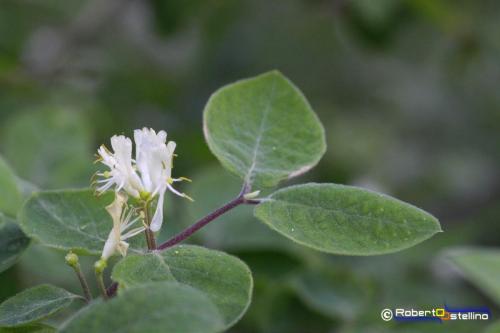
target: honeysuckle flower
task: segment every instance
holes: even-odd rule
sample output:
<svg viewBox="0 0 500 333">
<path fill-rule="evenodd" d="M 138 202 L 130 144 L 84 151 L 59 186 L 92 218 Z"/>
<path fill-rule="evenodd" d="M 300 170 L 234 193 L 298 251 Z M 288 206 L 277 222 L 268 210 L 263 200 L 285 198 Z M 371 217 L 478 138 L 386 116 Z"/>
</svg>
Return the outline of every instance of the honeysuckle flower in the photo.
<svg viewBox="0 0 500 333">
<path fill-rule="evenodd" d="M 133 229 L 129 229 L 140 219 L 139 215 L 134 217 L 134 209 L 128 208 L 127 203 L 127 198 L 126 194 L 120 192 L 116 192 L 114 201 L 109 205 L 106 208 L 112 219 L 113 223 L 113 227 L 109 234 L 104 246 L 101 257 L 105 261 L 115 253 L 119 252 L 122 256 L 126 255 L 129 245 L 126 240 L 144 231 L 146 227 L 142 225 Z"/>
<path fill-rule="evenodd" d="M 132 143 L 130 139 L 122 135 L 117 137 L 116 135 L 111 138 L 111 145 L 114 153 L 111 152 L 103 145 L 98 149 L 98 153 L 101 159 L 101 162 L 110 168 L 110 170 L 103 173 L 98 173 L 97 175 L 104 177 L 96 182 L 101 185 L 97 189 L 98 192 L 103 192 L 115 185 L 117 192 L 123 188 L 126 192 L 135 197 L 139 196 L 139 192 L 142 187 L 141 182 L 132 165 Z"/>
<path fill-rule="evenodd" d="M 101 162 L 111 170 L 96 174 L 102 179 L 97 181 L 98 185 L 97 192 L 103 192 L 115 186 L 115 191 L 124 191 L 135 198 L 158 198 L 156 209 L 149 227 L 154 232 L 160 230 L 163 219 L 163 205 L 165 193 L 167 189 L 179 196 L 192 200 L 189 196 L 176 190 L 172 185 L 175 182 L 189 179 L 183 177 L 177 178 L 172 178 L 171 173 L 176 144 L 172 141 L 167 142 L 167 133 L 163 130 L 156 133 L 153 129 L 143 128 L 134 131 L 135 151 L 135 161 L 132 157 L 132 143 L 130 139 L 124 136 L 112 136 L 111 141 L 113 152 L 109 151 L 104 145 L 99 148 L 98 152 Z"/>
</svg>

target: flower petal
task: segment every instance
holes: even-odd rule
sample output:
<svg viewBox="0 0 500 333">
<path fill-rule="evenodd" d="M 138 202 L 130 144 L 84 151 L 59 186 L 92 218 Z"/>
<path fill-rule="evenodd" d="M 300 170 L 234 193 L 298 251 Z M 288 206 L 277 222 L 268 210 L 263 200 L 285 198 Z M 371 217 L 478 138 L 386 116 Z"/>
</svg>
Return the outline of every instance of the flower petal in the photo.
<svg viewBox="0 0 500 333">
<path fill-rule="evenodd" d="M 156 210 L 151 223 L 150 225 L 150 229 L 154 232 L 156 232 L 160 230 L 163 222 L 163 210 L 164 196 L 165 190 L 161 191 L 160 191 L 158 200 Z"/>
</svg>

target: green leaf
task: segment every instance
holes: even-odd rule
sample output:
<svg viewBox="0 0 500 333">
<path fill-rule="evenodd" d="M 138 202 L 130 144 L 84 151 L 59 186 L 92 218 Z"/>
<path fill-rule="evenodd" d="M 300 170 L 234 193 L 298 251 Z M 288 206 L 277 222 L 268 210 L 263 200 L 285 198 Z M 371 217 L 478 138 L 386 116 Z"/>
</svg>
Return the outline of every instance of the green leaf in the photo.
<svg viewBox="0 0 500 333">
<path fill-rule="evenodd" d="M 359 317 L 367 304 L 370 296 L 370 291 L 364 283 L 360 279 L 346 271 L 336 271 L 326 268 L 322 269 L 314 269 L 304 270 L 296 274 L 291 283 L 293 288 L 305 304 L 325 315 L 337 319 L 341 318 L 345 320 L 352 321 Z"/>
<path fill-rule="evenodd" d="M 4 160 L 0 156 L 0 211 L 1 211 L 11 216 L 15 216 L 22 204 L 22 194 L 20 189 L 16 180 L 16 176 Z"/>
<path fill-rule="evenodd" d="M 19 218 L 20 225 L 26 234 L 35 239 L 45 246 L 67 251 L 71 250 L 79 254 L 88 255 L 100 255 L 112 226 L 111 218 L 105 208 L 114 199 L 114 194 L 110 192 L 97 197 L 90 188 L 82 190 L 70 190 L 44 191 L 33 194 L 20 211 Z M 137 248 L 141 248 L 145 238 L 139 235 L 131 240 L 131 247 L 129 251 L 137 251 Z"/>
<path fill-rule="evenodd" d="M 500 276 L 500 249 L 475 248 L 471 248 L 469 249 L 459 249 L 448 252 L 451 260 L 460 270 L 466 278 L 478 288 L 493 299 L 498 304 L 500 304 L 500 281 L 498 277 Z"/>
<path fill-rule="evenodd" d="M 290 81 L 277 71 L 272 71 L 253 78 L 242 80 L 219 89 L 210 98 L 204 110 L 204 133 L 209 147 L 213 153 L 226 168 L 257 188 L 275 186 L 282 180 L 302 174 L 317 164 L 326 149 L 324 130 L 318 118 L 301 92 Z"/>
<path fill-rule="evenodd" d="M 286 333 L 316 333 L 341 332 L 338 330 L 334 330 L 332 324 L 332 320 L 326 317 L 313 312 L 298 299 L 295 294 L 283 280 L 275 281 L 271 281 L 267 279 L 256 279 L 255 292 L 255 299 L 249 311 L 242 320 L 235 332 Z"/>
<path fill-rule="evenodd" d="M 25 325 L 47 317 L 68 306 L 76 299 L 81 297 L 71 293 L 63 289 L 49 285 L 40 285 L 26 290 L 8 299 L 0 305 L 0 327 L 9 327 Z"/>
<path fill-rule="evenodd" d="M 240 319 L 249 306 L 251 299 L 253 284 L 251 273 L 247 265 L 237 258 L 222 252 L 195 246 L 177 246 L 164 251 L 162 255 L 177 281 L 191 286 L 205 292 L 212 301 L 217 305 L 225 320 L 226 327 L 230 326 Z"/>
<path fill-rule="evenodd" d="M 114 266 L 112 274 L 112 279 L 119 283 L 119 287 L 124 289 L 136 286 L 141 285 L 145 282 L 168 281 L 176 281 L 164 259 L 159 254 L 147 254 L 142 256 L 134 255 L 130 255 L 123 259 Z"/>
<path fill-rule="evenodd" d="M 28 246 L 30 241 L 22 231 L 19 226 L 15 223 L 9 221 L 8 219 L 4 218 L 6 220 L 3 222 L 0 221 L 0 272 L 3 272 L 14 264 Z"/>
<path fill-rule="evenodd" d="M 63 333 L 114 332 L 129 333 L 158 332 L 203 333 L 220 332 L 223 328 L 223 321 L 215 305 L 201 292 L 191 287 L 173 282 L 157 282 L 143 285 L 139 287 L 126 290 L 107 302 L 100 302 L 94 303 L 78 312 L 70 321 L 64 324 L 59 332 Z"/>
<path fill-rule="evenodd" d="M 430 237 L 434 234 L 441 231 L 439 223 L 434 217 L 422 210 L 411 205 L 385 195 L 355 187 L 331 184 L 316 184 L 312 183 L 282 189 L 274 193 L 257 206 L 254 211 L 255 216 L 283 235 L 301 244 L 324 252 L 351 255 L 371 255 L 389 253 L 410 247 Z"/>
<path fill-rule="evenodd" d="M 496 320 L 496 321 L 489 325 L 488 325 L 486 329 L 483 333 L 500 333 L 500 320 Z"/>
<path fill-rule="evenodd" d="M 29 325 L 17 327 L 6 327 L 0 328 L 0 333 L 52 333 L 56 332 L 56 329 L 50 326 L 43 324 L 38 323 L 36 324 Z"/>
<path fill-rule="evenodd" d="M 76 277 L 73 269 L 65 264 L 65 256 L 68 252 L 64 252 L 51 248 L 45 247 L 34 242 L 28 248 L 16 265 L 15 270 L 18 275 L 23 277 L 23 285 L 35 285 L 47 283 L 60 287 L 77 294 L 81 294 L 82 290 L 81 285 Z M 79 261 L 83 274 L 92 281 L 94 277 L 94 264 L 97 258 L 88 256 L 80 256 Z M 93 288 L 94 284 L 90 282 L 90 287 Z"/>
<path fill-rule="evenodd" d="M 223 317 L 226 328 L 232 325 L 241 318 L 250 304 L 253 284 L 250 270 L 241 260 L 225 253 L 196 246 L 181 245 L 169 249 L 159 254 L 150 254 L 142 256 L 128 256 L 118 263 L 113 270 L 112 278 L 121 284 L 123 282 L 129 287 L 153 280 L 159 280 L 160 274 L 157 273 L 161 270 L 165 270 L 165 280 L 171 280 L 173 276 L 179 282 L 195 288 L 205 293 L 218 308 Z M 154 272 L 152 276 L 148 274 L 150 270 Z M 163 266 L 159 270 L 157 266 Z"/>
</svg>

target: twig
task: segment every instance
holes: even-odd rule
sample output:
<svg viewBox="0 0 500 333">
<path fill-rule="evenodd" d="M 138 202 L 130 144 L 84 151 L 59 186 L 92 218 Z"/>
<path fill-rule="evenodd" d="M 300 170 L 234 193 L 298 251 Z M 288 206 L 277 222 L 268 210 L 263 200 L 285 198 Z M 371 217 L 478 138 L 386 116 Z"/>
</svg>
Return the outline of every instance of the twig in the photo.
<svg viewBox="0 0 500 333">
<path fill-rule="evenodd" d="M 92 295 L 91 295 L 89 286 L 83 273 L 80 266 L 78 257 L 75 253 L 70 252 L 66 255 L 65 259 L 67 264 L 71 267 L 72 267 L 76 274 L 78 278 L 82 288 L 86 302 L 90 302 L 92 299 Z"/>
<path fill-rule="evenodd" d="M 157 250 L 164 250 L 177 244 L 183 241 L 212 221 L 216 219 L 227 212 L 238 206 L 242 204 L 258 204 L 260 201 L 257 199 L 246 199 L 245 196 L 250 190 L 250 187 L 247 185 L 245 183 L 239 195 L 235 198 L 206 216 L 201 219 L 192 225 L 171 238 L 157 247 Z"/>
<path fill-rule="evenodd" d="M 103 299 L 107 300 L 108 298 L 107 290 L 106 289 L 103 278 L 103 273 L 107 265 L 106 260 L 102 259 L 100 259 L 94 264 L 96 280 L 97 280 L 97 284 L 102 295 Z"/>
</svg>

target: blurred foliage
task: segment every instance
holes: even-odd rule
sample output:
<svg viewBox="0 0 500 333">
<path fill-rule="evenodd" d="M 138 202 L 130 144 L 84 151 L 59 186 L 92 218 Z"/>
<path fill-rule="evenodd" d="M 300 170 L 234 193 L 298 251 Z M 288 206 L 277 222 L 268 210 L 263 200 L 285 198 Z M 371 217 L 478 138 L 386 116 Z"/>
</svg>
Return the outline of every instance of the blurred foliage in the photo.
<svg viewBox="0 0 500 333">
<path fill-rule="evenodd" d="M 354 184 L 385 192 L 425 208 L 441 219 L 445 232 L 422 244 L 397 254 L 368 258 L 327 256 L 294 247 L 253 219 L 248 209 L 237 210 L 205 229 L 193 241 L 236 254 L 250 265 L 256 280 L 253 306 L 233 332 L 479 332 L 486 323 L 463 323 L 390 325 L 379 318 L 382 308 L 401 306 L 489 306 L 497 316 L 495 305 L 442 260 L 440 253 L 449 247 L 468 245 L 498 245 L 500 206 L 500 97 L 498 90 L 500 43 L 498 25 L 499 1 L 403 0 L 346 0 L 143 1 L 131 0 L 51 1 L 3 0 L 0 6 L 0 152 L 23 182 L 22 188 L 54 188 L 87 186 L 94 171 L 92 152 L 114 133 L 131 134 L 131 129 L 146 126 L 165 129 L 178 145 L 174 174 L 193 178 L 194 183 L 181 188 L 197 200 L 187 205 L 169 195 L 166 205 L 170 233 L 204 215 L 239 191 L 238 181 L 225 174 L 220 166 L 204 168 L 215 161 L 204 142 L 201 126 L 201 111 L 210 94 L 221 85 L 275 68 L 289 76 L 304 92 L 326 127 L 328 151 L 316 169 L 301 179 Z M 71 270 L 63 265 L 63 255 L 31 245 L 20 263 L 0 275 L 0 300 L 39 282 L 55 282 L 76 292 Z"/>
</svg>

